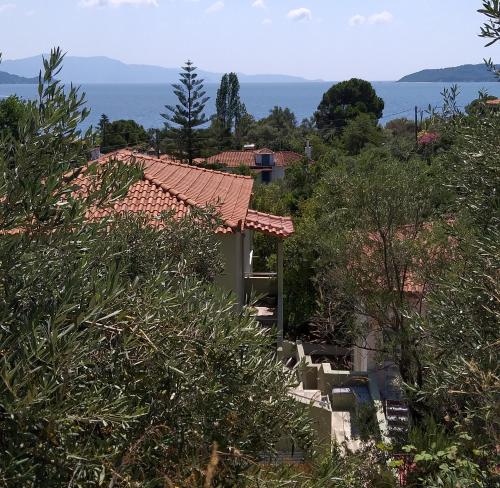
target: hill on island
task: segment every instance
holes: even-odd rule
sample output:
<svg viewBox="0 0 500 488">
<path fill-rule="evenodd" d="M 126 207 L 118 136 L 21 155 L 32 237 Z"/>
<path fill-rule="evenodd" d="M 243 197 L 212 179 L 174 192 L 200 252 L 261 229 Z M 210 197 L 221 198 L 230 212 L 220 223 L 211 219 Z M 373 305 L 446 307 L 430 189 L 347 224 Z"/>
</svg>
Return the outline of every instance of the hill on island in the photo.
<svg viewBox="0 0 500 488">
<path fill-rule="evenodd" d="M 484 64 L 479 64 L 475 65 L 469 64 L 460 66 L 438 69 L 426 69 L 406 76 L 400 79 L 399 82 L 492 82 L 496 81 L 494 74 L 490 72 Z"/>
<path fill-rule="evenodd" d="M 61 80 L 66 83 L 170 83 L 177 82 L 179 78 L 179 68 L 169 68 L 149 65 L 127 64 L 117 60 L 105 57 L 84 57 L 66 56 L 64 63 L 64 68 L 60 76 Z M 38 73 L 42 66 L 42 55 L 14 60 L 5 60 L 2 65 L 3 68 L 20 76 L 32 76 Z M 304 82 L 311 81 L 300 77 L 276 74 L 249 75 L 243 74 L 238 74 L 240 82 L 283 83 Z M 209 83 L 219 83 L 223 74 L 206 71 L 198 69 L 199 76 Z"/>
<path fill-rule="evenodd" d="M 4 71 L 0 71 L 0 84 L 35 84 L 39 81 L 37 77 L 32 78 L 28 78 L 12 74 Z"/>
</svg>

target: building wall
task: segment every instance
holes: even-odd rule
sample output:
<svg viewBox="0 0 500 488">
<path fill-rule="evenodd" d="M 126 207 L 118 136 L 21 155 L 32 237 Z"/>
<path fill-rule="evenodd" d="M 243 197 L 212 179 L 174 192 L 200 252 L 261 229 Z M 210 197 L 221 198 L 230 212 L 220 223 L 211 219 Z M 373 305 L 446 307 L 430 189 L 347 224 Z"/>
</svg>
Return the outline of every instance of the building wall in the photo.
<svg viewBox="0 0 500 488">
<path fill-rule="evenodd" d="M 271 177 L 271 181 L 273 182 L 284 178 L 285 176 L 285 169 L 284 167 L 280 167 L 274 166 L 272 172 Z"/>
<path fill-rule="evenodd" d="M 366 336 L 358 338 L 358 344 L 354 346 L 353 355 L 353 368 L 357 371 L 372 371 L 377 369 L 377 350 L 380 346 L 382 339 L 379 329 L 374 322 L 359 314 L 356 318 L 358 322 L 363 324 L 366 332 L 367 330 Z"/>
<path fill-rule="evenodd" d="M 243 263 L 244 273 L 248 274 L 253 271 L 252 266 L 253 238 L 254 231 L 250 230 L 246 230 L 243 234 Z"/>
<path fill-rule="evenodd" d="M 220 277 L 216 277 L 216 283 L 225 290 L 233 292 L 238 301 L 240 307 L 244 305 L 245 293 L 245 282 L 244 275 L 251 272 L 250 254 L 252 249 L 252 242 L 253 234 L 250 230 L 243 233 L 227 234 L 218 235 L 223 260 L 224 270 Z"/>
</svg>

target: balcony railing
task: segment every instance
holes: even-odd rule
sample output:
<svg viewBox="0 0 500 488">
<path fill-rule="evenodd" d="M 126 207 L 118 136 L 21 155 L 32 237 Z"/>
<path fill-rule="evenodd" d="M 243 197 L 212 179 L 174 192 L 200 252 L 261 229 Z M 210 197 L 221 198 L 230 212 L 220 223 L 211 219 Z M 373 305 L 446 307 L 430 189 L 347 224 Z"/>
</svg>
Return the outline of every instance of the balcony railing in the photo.
<svg viewBox="0 0 500 488">
<path fill-rule="evenodd" d="M 245 273 L 245 291 L 248 296 L 255 296 L 259 297 L 263 296 L 270 297 L 276 297 L 278 292 L 278 288 L 277 273 L 271 272 L 264 273 Z"/>
</svg>

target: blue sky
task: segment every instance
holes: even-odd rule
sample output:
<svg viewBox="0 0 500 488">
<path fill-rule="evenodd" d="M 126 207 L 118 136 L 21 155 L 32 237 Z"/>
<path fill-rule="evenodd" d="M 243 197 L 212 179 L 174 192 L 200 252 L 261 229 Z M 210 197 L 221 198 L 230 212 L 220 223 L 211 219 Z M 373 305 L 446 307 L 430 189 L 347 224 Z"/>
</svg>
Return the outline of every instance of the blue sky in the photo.
<svg viewBox="0 0 500 488">
<path fill-rule="evenodd" d="M 420 69 L 481 62 L 483 57 L 500 58 L 500 47 L 483 48 L 485 41 L 476 37 L 483 18 L 476 12 L 481 0 L 178 0 L 0 0 L 0 49 L 5 59 L 25 57 L 48 51 L 52 46 L 59 45 L 70 54 L 82 56 L 104 55 L 132 63 L 155 64 L 174 68 L 190 57 L 199 67 L 217 72 L 235 71 L 249 73 L 279 73 L 303 76 L 312 79 L 339 80 L 355 76 L 373 80 L 391 80 Z"/>
</svg>

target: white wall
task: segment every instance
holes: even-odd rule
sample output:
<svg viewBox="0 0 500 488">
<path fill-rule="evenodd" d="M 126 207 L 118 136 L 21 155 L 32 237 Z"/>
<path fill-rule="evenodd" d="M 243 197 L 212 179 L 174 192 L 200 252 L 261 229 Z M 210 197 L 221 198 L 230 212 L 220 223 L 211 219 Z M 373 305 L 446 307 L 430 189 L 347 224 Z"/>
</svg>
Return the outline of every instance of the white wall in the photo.
<svg viewBox="0 0 500 488">
<path fill-rule="evenodd" d="M 223 258 L 224 269 L 222 275 L 216 278 L 216 283 L 225 290 L 234 292 L 240 306 L 244 305 L 244 280 L 243 257 L 244 248 L 243 243 L 243 237 L 241 233 L 236 233 L 232 234 L 222 234 L 218 235 L 220 242 L 221 253 Z"/>
</svg>

